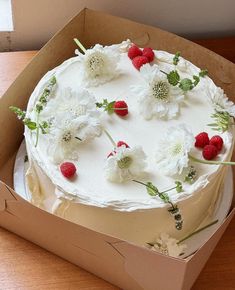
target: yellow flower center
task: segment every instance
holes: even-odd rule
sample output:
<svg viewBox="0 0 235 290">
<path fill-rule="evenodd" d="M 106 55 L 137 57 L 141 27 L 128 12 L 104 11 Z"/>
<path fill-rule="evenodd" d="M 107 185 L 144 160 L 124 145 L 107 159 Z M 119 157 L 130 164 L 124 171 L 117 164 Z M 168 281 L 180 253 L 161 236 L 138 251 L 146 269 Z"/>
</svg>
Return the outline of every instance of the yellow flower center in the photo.
<svg viewBox="0 0 235 290">
<path fill-rule="evenodd" d="M 62 136 L 62 140 L 65 142 L 70 142 L 72 138 L 72 135 L 70 131 L 65 132 Z"/>
<path fill-rule="evenodd" d="M 163 101 L 167 101 L 168 99 L 169 91 L 169 87 L 167 82 L 160 81 L 156 83 L 152 86 L 152 93 L 155 98 L 160 100 Z"/>
<path fill-rule="evenodd" d="M 129 168 L 132 162 L 132 159 L 128 156 L 125 157 L 119 160 L 118 161 L 117 163 L 119 168 L 122 169 L 124 169 Z"/>
</svg>

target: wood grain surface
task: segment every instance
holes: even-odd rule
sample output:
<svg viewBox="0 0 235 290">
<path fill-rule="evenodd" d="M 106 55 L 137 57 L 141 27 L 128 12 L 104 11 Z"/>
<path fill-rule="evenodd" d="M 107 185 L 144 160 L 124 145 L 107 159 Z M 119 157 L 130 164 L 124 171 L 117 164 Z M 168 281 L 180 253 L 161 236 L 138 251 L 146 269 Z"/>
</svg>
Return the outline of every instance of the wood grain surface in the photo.
<svg viewBox="0 0 235 290">
<path fill-rule="evenodd" d="M 5 230 L 0 228 L 0 290 L 13 289 L 20 289 L 24 290 L 29 289 L 64 290 L 68 289 L 72 290 L 76 289 L 87 290 L 113 290 L 118 288 L 74 265 L 11 233 Z M 235 289 L 235 218 L 229 226 L 193 287 L 192 290 L 230 290 Z M 0 96 L 4 93 L 11 83 L 27 64 L 36 53 L 35 51 L 28 51 L 26 52 L 20 52 L 0 53 Z M 201 40 L 195 41 L 235 62 L 235 38 L 231 38 L 208 40 Z M 165 290 L 159 289 L 156 286 L 156 290 Z"/>
</svg>

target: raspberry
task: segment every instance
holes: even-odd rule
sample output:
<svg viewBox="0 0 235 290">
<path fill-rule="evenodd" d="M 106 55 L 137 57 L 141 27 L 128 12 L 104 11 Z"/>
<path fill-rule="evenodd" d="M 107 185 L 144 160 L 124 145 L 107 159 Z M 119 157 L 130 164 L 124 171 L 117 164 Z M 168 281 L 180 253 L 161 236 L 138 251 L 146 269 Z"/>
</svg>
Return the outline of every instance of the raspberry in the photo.
<svg viewBox="0 0 235 290">
<path fill-rule="evenodd" d="M 117 147 L 121 147 L 123 144 L 126 148 L 130 148 L 128 144 L 123 141 L 118 141 L 117 146 Z"/>
<path fill-rule="evenodd" d="M 128 106 L 125 101 L 120 100 L 122 101 L 117 101 L 115 102 L 113 107 L 114 109 L 114 111 L 117 115 L 122 116 L 126 116 L 128 113 Z"/>
<path fill-rule="evenodd" d="M 128 49 L 128 57 L 131 59 L 136 58 L 134 57 L 141 56 L 143 54 L 142 50 L 137 46 L 134 44 Z"/>
<path fill-rule="evenodd" d="M 135 57 L 132 61 L 132 62 L 135 68 L 139 70 L 141 67 L 143 65 L 149 62 L 148 58 L 145 56 L 139 56 Z"/>
<path fill-rule="evenodd" d="M 209 142 L 210 145 L 214 145 L 217 149 L 219 151 L 222 149 L 223 145 L 223 139 L 218 135 L 216 135 L 212 137 Z"/>
<path fill-rule="evenodd" d="M 217 156 L 218 152 L 217 147 L 213 145 L 206 145 L 203 149 L 202 154 L 204 158 L 204 159 L 209 160 L 210 160 Z"/>
<path fill-rule="evenodd" d="M 152 49 L 153 48 L 146 47 L 148 48 L 144 48 L 143 51 L 143 56 L 147 57 L 149 62 L 152 62 L 154 59 L 155 55 Z"/>
<path fill-rule="evenodd" d="M 209 138 L 207 133 L 206 132 L 202 132 L 200 133 L 195 137 L 196 141 L 195 143 L 195 147 L 202 148 L 203 148 L 207 145 L 209 144 Z"/>
<path fill-rule="evenodd" d="M 60 167 L 61 172 L 64 177 L 69 178 L 73 177 L 76 172 L 76 168 L 74 164 L 70 162 L 65 162 L 61 164 Z"/>
</svg>

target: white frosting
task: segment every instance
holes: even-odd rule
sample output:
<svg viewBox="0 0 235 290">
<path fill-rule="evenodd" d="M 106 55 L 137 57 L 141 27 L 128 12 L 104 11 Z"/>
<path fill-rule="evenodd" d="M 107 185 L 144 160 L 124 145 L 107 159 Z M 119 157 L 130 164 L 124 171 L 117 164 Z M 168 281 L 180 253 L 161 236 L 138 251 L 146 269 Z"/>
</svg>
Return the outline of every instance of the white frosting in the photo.
<svg viewBox="0 0 235 290">
<path fill-rule="evenodd" d="M 168 195 L 174 203 L 178 203 L 181 210 L 185 226 L 183 231 L 177 232 L 174 228 L 174 220 L 167 210 L 168 206 L 158 197 L 150 197 L 144 187 L 131 181 L 120 183 L 114 183 L 105 179 L 104 166 L 107 155 L 114 149 L 104 133 L 90 142 L 78 144 L 78 159 L 74 161 L 77 168 L 78 175 L 75 179 L 69 180 L 63 177 L 58 166 L 48 154 L 47 148 L 49 147 L 51 140 L 48 135 L 40 135 L 38 146 L 34 147 L 35 135 L 26 128 L 25 133 L 28 154 L 31 164 L 27 181 L 29 185 L 33 182 L 32 175 L 38 182 L 39 186 L 35 186 L 33 192 L 33 200 L 37 200 L 37 204 L 66 218 L 97 230 L 141 243 L 153 237 L 156 232 L 166 232 L 166 227 L 172 234 L 181 236 L 187 232 L 192 231 L 208 213 L 208 209 L 217 196 L 219 187 L 224 175 L 223 167 L 216 165 L 193 164 L 197 170 L 199 178 L 191 185 L 184 183 L 182 194 L 171 190 Z M 213 112 L 213 108 L 208 101 L 208 94 L 215 90 L 216 86 L 209 77 L 201 78 L 200 82 L 193 90 L 186 93 L 184 102 L 181 106 L 178 117 L 167 121 L 154 118 L 146 121 L 140 113 L 138 98 L 129 88 L 144 82 L 139 71 L 135 69 L 126 53 L 122 51 L 118 68 L 120 72 L 119 76 L 106 83 L 96 87 L 87 87 L 88 91 L 94 95 L 99 102 L 106 98 L 108 101 L 123 100 L 127 102 L 129 109 L 128 117 L 122 118 L 114 114 L 109 115 L 103 111 L 100 122 L 116 141 L 122 140 L 128 143 L 130 147 L 141 146 L 147 157 L 146 175 L 142 177 L 142 181 L 150 181 L 157 186 L 161 191 L 174 186 L 175 178 L 165 176 L 156 168 L 155 151 L 163 134 L 170 127 L 185 123 L 190 127 L 194 135 L 206 130 L 211 137 L 216 134 L 206 125 L 212 121 L 210 116 Z M 33 116 L 33 109 L 39 97 L 52 75 L 56 75 L 57 85 L 53 97 L 53 104 L 56 113 L 56 105 L 61 103 L 59 91 L 69 88 L 75 91 L 83 87 L 79 57 L 74 57 L 67 60 L 59 66 L 45 75 L 38 84 L 30 98 L 28 105 L 27 114 Z M 167 71 L 174 69 L 172 64 L 173 55 L 163 51 L 155 51 L 156 63 L 160 69 Z M 177 69 L 182 77 L 192 78 L 192 74 L 197 74 L 201 70 L 181 57 Z M 218 160 L 227 160 L 231 157 L 233 139 L 231 131 L 223 133 L 224 149 L 218 156 Z M 133 222 L 139 225 L 138 230 L 129 234 L 128 227 L 133 227 Z M 201 151 L 195 148 L 192 153 L 196 157 L 201 158 Z M 197 214 L 193 211 L 194 207 L 197 207 Z M 118 224 L 126 226 L 122 230 Z M 95 223 L 100 217 L 101 223 Z M 113 46 L 115 50 L 119 46 Z M 46 117 L 46 110 L 43 115 Z"/>
</svg>

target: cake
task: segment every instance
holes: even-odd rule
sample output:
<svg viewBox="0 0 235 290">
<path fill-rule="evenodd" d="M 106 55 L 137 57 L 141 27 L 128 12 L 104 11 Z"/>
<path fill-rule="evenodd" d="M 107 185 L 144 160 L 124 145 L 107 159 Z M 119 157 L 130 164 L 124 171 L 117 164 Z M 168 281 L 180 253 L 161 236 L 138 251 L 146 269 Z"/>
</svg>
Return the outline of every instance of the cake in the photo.
<svg viewBox="0 0 235 290">
<path fill-rule="evenodd" d="M 227 164 L 231 157 L 233 148 L 233 118 L 235 114 L 235 106 L 226 96 L 221 88 L 216 86 L 205 70 L 201 70 L 178 53 L 174 55 L 165 51 L 153 50 L 149 48 L 140 49 L 128 40 L 118 44 L 104 47 L 98 44 L 87 50 L 78 42 L 82 52 L 76 50 L 76 56 L 69 59 L 43 76 L 30 97 L 26 113 L 17 108 L 12 108 L 25 125 L 25 137 L 29 166 L 26 176 L 27 187 L 33 204 L 63 218 L 91 229 L 140 245 L 154 245 L 154 241 L 174 238 L 179 240 L 191 233 L 205 220 L 213 216 L 214 208 L 219 198 L 226 172 Z"/>
</svg>

